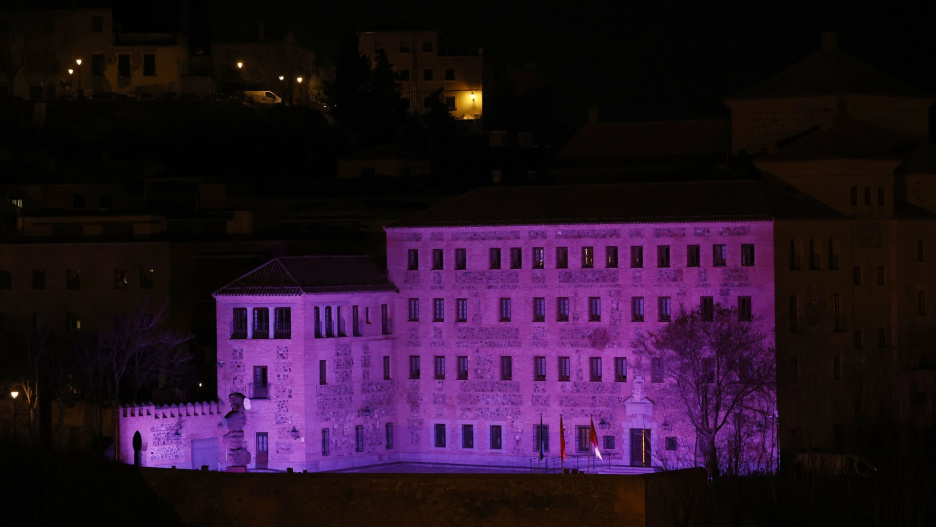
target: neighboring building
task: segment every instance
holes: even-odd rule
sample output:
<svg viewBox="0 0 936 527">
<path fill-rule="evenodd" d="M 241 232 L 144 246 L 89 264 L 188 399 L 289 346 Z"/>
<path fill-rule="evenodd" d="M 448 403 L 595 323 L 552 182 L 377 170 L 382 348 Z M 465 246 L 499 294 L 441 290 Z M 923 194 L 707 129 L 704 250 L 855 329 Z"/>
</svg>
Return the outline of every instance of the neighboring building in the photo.
<svg viewBox="0 0 936 527">
<path fill-rule="evenodd" d="M 176 96 L 180 93 L 183 75 L 187 72 L 188 49 L 183 37 L 176 34 L 123 34 L 116 30 L 110 9 L 63 9 L 59 10 L 11 10 L 0 13 L 0 57 L 6 57 L 0 65 L 3 75 L 0 79 L 11 95 L 38 101 L 73 95 L 90 96 L 113 93 L 136 97 Z"/>
<path fill-rule="evenodd" d="M 392 24 L 362 32 L 359 36 L 359 51 L 370 59 L 373 65 L 376 61 L 378 52 L 382 51 L 397 74 L 402 90 L 403 98 L 412 112 L 423 113 L 429 109 L 428 97 L 440 89 L 451 114 L 458 119 L 480 119 L 482 115 L 483 93 L 482 49 L 475 55 L 449 54 L 439 48 L 438 31 L 412 26 Z"/>
<path fill-rule="evenodd" d="M 310 88 L 310 82 L 315 82 L 318 74 L 315 53 L 297 43 L 291 32 L 286 33 L 267 31 L 261 23 L 257 32 L 249 35 L 245 33 L 221 35 L 212 44 L 213 74 L 222 95 L 243 90 L 266 90 L 274 92 L 284 100 L 296 104 L 309 104 L 316 101 L 318 96 L 315 87 Z"/>
</svg>

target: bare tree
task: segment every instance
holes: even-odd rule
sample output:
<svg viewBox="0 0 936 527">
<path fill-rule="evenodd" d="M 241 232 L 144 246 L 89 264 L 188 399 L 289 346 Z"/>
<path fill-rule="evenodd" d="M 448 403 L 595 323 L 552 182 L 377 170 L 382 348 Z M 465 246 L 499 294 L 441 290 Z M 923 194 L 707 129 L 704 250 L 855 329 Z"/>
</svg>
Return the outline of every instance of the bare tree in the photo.
<svg viewBox="0 0 936 527">
<path fill-rule="evenodd" d="M 711 312 L 704 312 L 698 307 L 690 311 L 681 310 L 678 316 L 658 331 L 638 335 L 632 344 L 635 349 L 650 356 L 662 370 L 663 375 L 682 401 L 685 414 L 695 431 L 703 462 L 710 475 L 716 477 L 721 473 L 718 446 L 718 434 L 734 419 L 749 410 L 748 406 L 763 400 L 775 400 L 776 359 L 772 341 L 760 329 L 761 318 L 757 317 L 750 321 L 740 321 L 737 309 L 716 304 Z"/>
</svg>

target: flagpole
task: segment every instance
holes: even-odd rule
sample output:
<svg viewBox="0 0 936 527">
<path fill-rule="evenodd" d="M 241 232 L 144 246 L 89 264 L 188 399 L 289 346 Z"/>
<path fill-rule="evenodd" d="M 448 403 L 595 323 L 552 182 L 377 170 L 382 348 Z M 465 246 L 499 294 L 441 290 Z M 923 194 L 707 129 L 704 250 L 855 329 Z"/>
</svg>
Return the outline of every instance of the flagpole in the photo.
<svg viewBox="0 0 936 527">
<path fill-rule="evenodd" d="M 540 426 L 539 441 L 540 439 L 538 462 L 538 474 L 541 474 L 542 466 L 541 468 L 544 452 L 544 432 L 543 427 L 542 412 L 540 415 Z"/>
<path fill-rule="evenodd" d="M 563 421 L 562 418 L 562 414 L 560 414 L 560 474 L 563 475 L 564 473 L 565 446 L 564 431 Z"/>
</svg>

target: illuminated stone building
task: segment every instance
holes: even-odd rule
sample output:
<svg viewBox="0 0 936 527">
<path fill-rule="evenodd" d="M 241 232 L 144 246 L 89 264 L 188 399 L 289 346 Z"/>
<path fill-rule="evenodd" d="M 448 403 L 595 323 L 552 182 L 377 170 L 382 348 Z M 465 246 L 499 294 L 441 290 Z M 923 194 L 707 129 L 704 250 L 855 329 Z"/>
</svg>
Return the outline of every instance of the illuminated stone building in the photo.
<svg viewBox="0 0 936 527">
<path fill-rule="evenodd" d="M 370 59 L 373 65 L 376 61 L 378 51 L 383 51 L 398 77 L 402 90 L 402 96 L 409 106 L 410 112 L 423 113 L 428 109 L 427 98 L 440 89 L 451 114 L 458 119 L 480 119 L 482 115 L 483 91 L 482 50 L 478 50 L 477 54 L 454 54 L 440 48 L 438 31 L 406 25 L 392 24 L 362 32 L 359 36 L 359 51 Z"/>
</svg>

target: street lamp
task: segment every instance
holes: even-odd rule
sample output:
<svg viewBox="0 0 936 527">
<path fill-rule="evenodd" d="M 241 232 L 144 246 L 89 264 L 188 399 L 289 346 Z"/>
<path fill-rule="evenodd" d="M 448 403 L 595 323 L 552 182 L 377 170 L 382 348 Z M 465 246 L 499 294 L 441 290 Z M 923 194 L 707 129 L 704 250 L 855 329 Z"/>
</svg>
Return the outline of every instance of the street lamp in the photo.
<svg viewBox="0 0 936 527">
<path fill-rule="evenodd" d="M 10 394 L 13 400 L 13 429 L 14 443 L 18 443 L 17 439 L 16 422 L 17 421 L 16 402 L 19 392 L 16 390 L 11 390 Z"/>
<path fill-rule="evenodd" d="M 75 60 L 78 67 L 77 70 L 79 82 L 79 87 L 78 89 L 79 97 L 83 97 L 83 95 L 81 69 L 80 67 L 82 63 L 82 59 L 79 58 Z"/>
<path fill-rule="evenodd" d="M 297 83 L 299 84 L 300 94 L 302 93 L 302 87 L 301 85 L 303 81 L 303 77 L 299 76 L 296 79 Z M 300 98 L 301 100 L 301 95 Z"/>
</svg>

